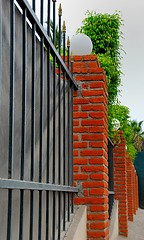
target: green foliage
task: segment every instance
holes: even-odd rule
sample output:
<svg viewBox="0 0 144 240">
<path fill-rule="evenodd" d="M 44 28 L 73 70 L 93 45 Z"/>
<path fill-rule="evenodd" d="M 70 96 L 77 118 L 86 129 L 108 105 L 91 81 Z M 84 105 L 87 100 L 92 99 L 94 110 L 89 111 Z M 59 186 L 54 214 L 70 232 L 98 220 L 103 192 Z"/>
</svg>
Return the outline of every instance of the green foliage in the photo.
<svg viewBox="0 0 144 240">
<path fill-rule="evenodd" d="M 120 41 L 123 35 L 120 29 L 123 24 L 123 20 L 122 20 L 119 12 L 115 12 L 114 14 L 100 14 L 102 13 L 97 14 L 93 11 L 91 12 L 87 11 L 86 17 L 83 21 L 83 25 L 76 31 L 85 34 L 90 37 L 93 43 L 93 53 L 97 54 L 100 64 L 104 69 L 107 77 L 108 83 L 108 91 L 109 97 L 108 101 L 109 127 L 109 137 L 114 141 L 119 141 L 117 132 L 114 128 L 113 121 L 115 119 L 119 120 L 120 124 L 120 130 L 122 130 L 125 138 L 126 139 L 127 151 L 134 160 L 136 153 L 144 147 L 144 134 L 141 130 L 141 122 L 137 124 L 130 120 L 129 111 L 128 107 L 122 106 L 116 102 L 119 91 L 119 87 L 121 82 L 121 54 L 123 50 Z"/>
<path fill-rule="evenodd" d="M 123 22 L 118 11 L 113 14 L 100 14 L 102 13 L 97 14 L 93 11 L 91 12 L 87 11 L 87 16 L 83 21 L 83 26 L 80 27 L 77 31 L 77 32 L 84 33 L 90 37 L 93 43 L 93 51 L 98 57 L 101 67 L 103 67 L 106 73 L 106 74 L 108 81 L 109 104 L 111 104 L 115 102 L 118 94 L 118 88 L 120 84 L 121 80 L 121 72 L 120 68 L 121 66 L 120 64 L 122 47 L 120 43 L 120 38 L 122 37 L 122 33 L 120 30 L 120 28 L 123 23 Z"/>
<path fill-rule="evenodd" d="M 117 119 L 119 120 L 120 124 L 120 128 L 119 130 L 123 131 L 123 134 L 126 140 L 127 151 L 134 161 L 135 156 L 139 150 L 136 146 L 137 146 L 136 141 L 136 137 L 135 139 L 136 134 L 135 129 L 133 125 L 133 121 L 130 120 L 129 111 L 128 107 L 117 104 L 114 105 L 109 105 L 109 135 L 112 140 L 115 141 L 117 135 L 117 131 L 114 131 L 113 128 L 112 120 L 116 118 Z"/>
</svg>

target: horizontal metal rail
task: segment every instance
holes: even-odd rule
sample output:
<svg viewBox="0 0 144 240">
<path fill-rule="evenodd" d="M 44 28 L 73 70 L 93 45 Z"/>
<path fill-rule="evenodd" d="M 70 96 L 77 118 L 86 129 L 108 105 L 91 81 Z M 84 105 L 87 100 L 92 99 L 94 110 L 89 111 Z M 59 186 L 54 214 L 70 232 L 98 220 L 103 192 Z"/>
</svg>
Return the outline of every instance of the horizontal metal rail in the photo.
<svg viewBox="0 0 144 240">
<path fill-rule="evenodd" d="M 27 9 L 27 16 L 29 20 L 33 23 L 36 23 L 36 30 L 37 32 L 40 36 L 44 36 L 46 42 L 45 43 L 46 47 L 50 47 L 50 50 L 52 54 L 54 54 L 59 64 L 60 62 L 62 69 L 63 70 L 66 72 L 67 78 L 68 76 L 73 83 L 75 88 L 78 89 L 78 85 L 76 81 L 74 79 L 72 75 L 67 67 L 59 54 L 56 49 L 50 38 L 45 31 L 43 27 L 39 21 L 31 7 L 27 1 L 28 0 L 17 0 L 17 1 L 22 9 L 25 8 Z"/>
<path fill-rule="evenodd" d="M 18 180 L 8 179 L 0 179 L 0 189 L 11 189 L 26 190 L 30 190 L 45 191 L 49 191 L 66 192 L 71 192 L 75 193 L 78 192 L 78 188 L 70 186 L 64 185 L 51 184 L 35 182 L 27 181 Z"/>
<path fill-rule="evenodd" d="M 108 191 L 109 195 L 114 195 L 116 193 L 113 191 Z"/>
</svg>

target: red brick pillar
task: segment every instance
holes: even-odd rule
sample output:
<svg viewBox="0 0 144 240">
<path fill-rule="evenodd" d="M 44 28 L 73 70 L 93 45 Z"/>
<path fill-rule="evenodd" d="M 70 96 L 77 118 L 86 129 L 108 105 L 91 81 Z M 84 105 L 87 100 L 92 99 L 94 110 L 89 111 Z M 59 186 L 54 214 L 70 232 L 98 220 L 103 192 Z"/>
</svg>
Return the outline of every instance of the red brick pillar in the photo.
<svg viewBox="0 0 144 240">
<path fill-rule="evenodd" d="M 135 171 L 135 180 L 134 178 L 135 182 L 135 187 L 134 185 L 135 189 L 134 195 L 135 203 L 135 213 L 136 215 L 137 207 L 137 182 L 136 169 Z"/>
<path fill-rule="evenodd" d="M 133 185 L 133 200 L 134 210 L 134 214 L 136 214 L 136 202 L 135 204 L 136 198 L 135 200 L 136 191 L 135 178 L 135 170 L 134 165 L 132 171 L 133 179 L 132 177 Z"/>
<path fill-rule="evenodd" d="M 132 177 L 133 179 L 132 170 L 132 160 L 130 156 L 129 155 L 129 154 L 126 155 L 127 169 L 127 191 L 128 207 L 128 219 L 131 221 L 133 221 L 134 208 L 134 204 L 133 189 L 133 181 Z"/>
<path fill-rule="evenodd" d="M 114 162 L 114 185 L 115 199 L 119 200 L 119 234 L 125 236 L 129 235 L 128 234 L 128 215 L 127 196 L 127 181 L 126 162 L 126 143 L 124 138 L 121 132 L 119 134 L 120 140 L 119 138 L 119 143 L 116 144 L 114 148 L 113 160 Z"/>
<path fill-rule="evenodd" d="M 137 195 L 136 193 L 137 199 L 137 210 L 139 207 L 139 198 L 138 185 L 138 176 L 136 174 L 136 185 Z"/>
<path fill-rule="evenodd" d="M 74 96 L 74 119 L 73 123 L 74 127 L 74 177 L 75 183 L 81 190 L 79 194 L 75 199 L 75 204 L 83 204 L 87 205 L 87 239 L 109 239 L 109 231 L 108 208 L 108 168 L 107 170 L 108 162 L 107 146 L 108 140 L 108 124 L 107 101 L 108 96 L 107 93 L 107 83 L 103 69 L 99 67 L 96 55 L 92 55 L 88 56 L 74 56 L 74 76 L 80 87 L 76 94 Z"/>
</svg>

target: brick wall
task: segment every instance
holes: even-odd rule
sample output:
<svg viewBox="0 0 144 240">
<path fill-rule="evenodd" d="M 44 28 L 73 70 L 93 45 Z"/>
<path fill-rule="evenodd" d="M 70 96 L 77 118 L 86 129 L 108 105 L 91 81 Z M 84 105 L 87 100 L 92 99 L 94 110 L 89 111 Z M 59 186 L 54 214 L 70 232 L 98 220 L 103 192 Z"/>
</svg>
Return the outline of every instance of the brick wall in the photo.
<svg viewBox="0 0 144 240">
<path fill-rule="evenodd" d="M 99 67 L 99 64 L 95 55 L 89 56 L 74 56 L 74 76 L 80 86 L 78 91 L 74 95 L 74 101 L 73 112 L 74 119 L 73 123 L 74 127 L 74 177 L 75 183 L 81 190 L 79 194 L 75 199 L 75 204 L 87 204 L 87 239 L 109 239 L 109 231 L 108 208 L 108 168 L 107 170 L 108 162 L 107 148 L 108 138 L 108 124 L 107 101 L 108 96 L 107 91 L 107 83 L 103 69 Z"/>
<path fill-rule="evenodd" d="M 119 217 L 119 234 L 124 236 L 128 236 L 128 209 L 127 190 L 127 173 L 126 154 L 126 144 L 125 139 L 122 134 L 122 132 L 120 132 L 119 135 L 119 142 L 115 145 L 114 150 L 113 158 L 114 164 L 114 185 L 115 199 L 119 200 L 119 213 L 118 211 Z"/>
<path fill-rule="evenodd" d="M 127 190 L 128 206 L 128 220 L 133 221 L 134 213 L 134 200 L 133 185 L 133 166 L 131 156 L 130 158 L 129 154 L 126 155 L 127 169 Z"/>
<path fill-rule="evenodd" d="M 126 151 L 126 142 L 122 132 L 120 132 L 119 135 L 119 140 L 117 144 L 115 145 L 114 150 L 114 160 L 113 158 L 114 164 L 114 185 L 115 199 L 119 200 L 119 234 L 124 236 L 128 236 L 128 220 L 133 222 L 134 218 L 134 214 L 135 215 L 138 208 L 138 190 L 137 175 L 134 166 L 132 162 L 132 159 Z"/>
</svg>

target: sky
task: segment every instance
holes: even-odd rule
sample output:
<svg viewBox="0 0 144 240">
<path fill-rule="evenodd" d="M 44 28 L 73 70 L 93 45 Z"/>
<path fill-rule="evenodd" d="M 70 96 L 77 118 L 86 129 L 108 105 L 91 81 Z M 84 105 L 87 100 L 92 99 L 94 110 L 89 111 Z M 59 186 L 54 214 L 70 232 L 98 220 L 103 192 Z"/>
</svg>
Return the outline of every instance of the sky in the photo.
<svg viewBox="0 0 144 240">
<path fill-rule="evenodd" d="M 121 16 L 124 21 L 124 25 L 121 29 L 124 35 L 124 39 L 121 42 L 126 53 L 125 56 L 123 53 L 123 58 L 121 62 L 122 66 L 121 71 L 122 69 L 123 74 L 121 78 L 122 83 L 120 88 L 121 92 L 121 96 L 119 96 L 119 100 L 121 104 L 127 106 L 130 111 L 130 115 L 131 119 L 139 121 L 144 120 L 144 75 L 143 71 L 144 67 L 144 0 L 88 0 L 57 0 L 57 7 L 61 2 L 63 11 L 63 18 L 66 22 L 68 35 L 71 37 L 75 34 L 76 30 L 82 25 L 82 21 L 85 17 L 86 10 L 93 10 L 99 13 L 108 13 L 113 14 L 116 10 L 120 11 Z"/>
</svg>

